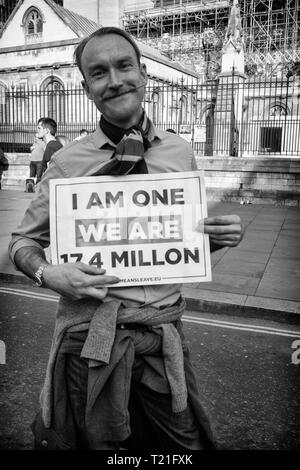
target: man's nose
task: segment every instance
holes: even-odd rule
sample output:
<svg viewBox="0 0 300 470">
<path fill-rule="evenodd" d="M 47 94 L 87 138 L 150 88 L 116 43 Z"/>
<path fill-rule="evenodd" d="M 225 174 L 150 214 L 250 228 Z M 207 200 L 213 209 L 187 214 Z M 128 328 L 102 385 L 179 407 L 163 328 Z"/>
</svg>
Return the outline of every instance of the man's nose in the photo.
<svg viewBox="0 0 300 470">
<path fill-rule="evenodd" d="M 109 87 L 114 88 L 119 88 L 121 85 L 122 87 L 122 81 L 120 75 L 116 69 L 112 68 L 110 71 L 109 76 Z"/>
</svg>

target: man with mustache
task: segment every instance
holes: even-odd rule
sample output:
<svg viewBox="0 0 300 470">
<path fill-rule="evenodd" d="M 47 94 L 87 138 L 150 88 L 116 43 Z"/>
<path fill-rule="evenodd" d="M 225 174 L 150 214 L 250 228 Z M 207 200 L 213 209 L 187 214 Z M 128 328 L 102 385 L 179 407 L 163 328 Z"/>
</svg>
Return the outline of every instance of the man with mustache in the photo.
<svg viewBox="0 0 300 470">
<path fill-rule="evenodd" d="M 119 28 L 106 27 L 98 30 L 79 44 L 75 52 L 76 62 L 83 76 L 82 84 L 89 99 L 93 101 L 101 113 L 99 126 L 94 133 L 56 153 L 41 183 L 39 191 L 13 236 L 10 246 L 10 254 L 17 267 L 40 284 L 61 294 L 57 315 L 55 331 L 41 400 L 42 408 L 33 425 L 37 448 L 110 449 L 142 449 L 172 452 L 213 448 L 214 444 L 206 414 L 200 402 L 196 384 L 182 330 L 181 318 L 185 305 L 181 297 L 180 285 L 168 285 L 106 288 L 107 284 L 118 283 L 118 278 L 105 274 L 104 270 L 78 262 L 51 266 L 45 259 L 43 249 L 49 245 L 49 206 L 48 187 L 50 179 L 94 175 L 118 175 L 132 173 L 153 173 L 187 171 L 197 169 L 191 146 L 179 136 L 156 129 L 142 108 L 147 79 L 146 66 L 140 62 L 140 51 L 131 36 Z M 236 246 L 242 238 L 243 229 L 239 216 L 231 215 L 204 219 L 204 231 L 209 234 L 212 250 L 227 246 Z"/>
</svg>

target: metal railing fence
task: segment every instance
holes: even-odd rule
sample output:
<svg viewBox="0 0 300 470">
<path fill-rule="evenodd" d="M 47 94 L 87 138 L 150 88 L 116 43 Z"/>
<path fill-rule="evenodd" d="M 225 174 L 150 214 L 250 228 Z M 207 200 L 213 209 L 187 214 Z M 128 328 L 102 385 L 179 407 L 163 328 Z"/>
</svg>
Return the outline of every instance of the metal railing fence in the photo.
<svg viewBox="0 0 300 470">
<path fill-rule="evenodd" d="M 144 108 L 156 126 L 162 129 L 171 128 L 192 144 L 196 154 L 201 156 L 220 155 L 242 156 L 251 155 L 289 155 L 300 156 L 300 85 L 299 78 L 286 76 L 269 80 L 258 77 L 248 79 L 240 74 L 234 74 L 221 77 L 217 80 L 187 84 L 182 82 L 167 82 L 152 79 L 145 89 Z M 96 128 L 100 115 L 94 104 L 87 98 L 83 89 L 79 85 L 66 88 L 51 86 L 51 81 L 46 89 L 28 88 L 20 88 L 16 85 L 9 88 L 0 87 L 0 147 L 6 152 L 29 152 L 34 138 L 38 119 L 43 116 L 51 117 L 57 121 L 59 134 L 65 135 L 71 140 L 78 136 L 82 127 L 91 132 Z"/>
</svg>

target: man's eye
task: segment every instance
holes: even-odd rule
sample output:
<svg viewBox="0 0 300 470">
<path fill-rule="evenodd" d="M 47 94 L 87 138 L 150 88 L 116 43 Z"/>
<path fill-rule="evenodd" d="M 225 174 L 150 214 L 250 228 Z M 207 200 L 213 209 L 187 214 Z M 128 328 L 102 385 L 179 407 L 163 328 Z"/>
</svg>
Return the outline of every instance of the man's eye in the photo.
<svg viewBox="0 0 300 470">
<path fill-rule="evenodd" d="M 91 78 L 95 78 L 102 77 L 104 75 L 104 71 L 101 70 L 97 70 L 93 72 L 91 76 L 93 77 Z"/>
<path fill-rule="evenodd" d="M 121 69 L 126 70 L 132 67 L 132 64 L 128 62 L 125 62 L 121 64 Z"/>
</svg>

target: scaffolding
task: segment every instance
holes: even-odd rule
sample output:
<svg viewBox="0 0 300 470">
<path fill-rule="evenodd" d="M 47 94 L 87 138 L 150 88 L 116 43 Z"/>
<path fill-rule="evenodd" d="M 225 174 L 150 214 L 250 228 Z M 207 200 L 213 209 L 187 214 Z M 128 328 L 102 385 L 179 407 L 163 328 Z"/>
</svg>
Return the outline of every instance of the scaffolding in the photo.
<svg viewBox="0 0 300 470">
<path fill-rule="evenodd" d="M 132 11 L 124 14 L 123 19 L 123 25 L 126 30 L 141 40 L 147 40 L 155 38 L 159 39 L 167 33 L 173 37 L 182 35 L 188 33 L 201 33 L 207 28 L 212 28 L 216 31 L 223 31 L 226 27 L 228 19 L 229 5 L 229 0 L 221 1 L 208 0 L 204 2 L 203 1 L 181 0 L 160 0 L 154 4 L 159 6 L 146 10 L 142 10 Z"/>
<path fill-rule="evenodd" d="M 213 33 L 215 40 L 210 39 L 209 49 L 220 50 L 227 26 L 232 0 L 155 0 L 153 8 L 146 10 L 139 10 L 127 12 L 123 15 L 123 27 L 137 38 L 158 48 L 173 60 L 184 61 L 186 57 L 195 64 L 198 58 L 201 64 L 201 57 L 207 60 L 207 45 L 206 32 Z M 299 0 L 239 0 L 241 12 L 247 66 L 253 66 L 256 71 L 267 70 L 272 74 L 280 66 L 291 64 L 300 63 L 300 17 Z"/>
<path fill-rule="evenodd" d="M 245 49 L 249 60 L 261 67 L 265 63 L 275 67 L 281 64 L 295 63 L 300 61 L 300 17 L 299 0 L 242 0 L 241 9 L 243 17 L 243 24 L 245 45 Z"/>
</svg>

